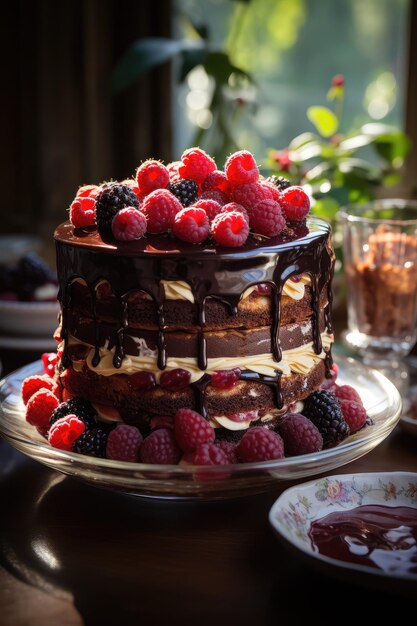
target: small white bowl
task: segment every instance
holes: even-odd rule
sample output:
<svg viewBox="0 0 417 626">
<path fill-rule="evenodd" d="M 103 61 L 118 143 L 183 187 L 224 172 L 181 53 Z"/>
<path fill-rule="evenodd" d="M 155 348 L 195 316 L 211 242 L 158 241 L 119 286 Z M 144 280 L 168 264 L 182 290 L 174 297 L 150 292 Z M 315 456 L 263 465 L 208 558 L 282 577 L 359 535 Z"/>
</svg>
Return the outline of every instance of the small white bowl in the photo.
<svg viewBox="0 0 417 626">
<path fill-rule="evenodd" d="M 287 547 L 295 551 L 313 566 L 328 574 L 337 576 L 355 583 L 365 583 L 373 586 L 390 589 L 394 587 L 401 593 L 415 592 L 417 581 L 417 575 L 411 574 L 387 573 L 379 569 L 343 561 L 320 554 L 312 545 L 308 534 L 313 522 L 333 512 L 353 509 L 361 505 L 380 504 L 391 507 L 398 506 L 407 506 L 417 509 L 417 473 L 399 472 L 347 474 L 329 476 L 298 485 L 285 490 L 274 503 L 269 514 L 269 520 L 274 530 Z"/>
<path fill-rule="evenodd" d="M 27 302 L 0 300 L 0 333 L 4 335 L 35 337 L 43 337 L 52 336 L 58 325 L 58 319 L 59 305 L 57 301 L 47 301 Z"/>
</svg>

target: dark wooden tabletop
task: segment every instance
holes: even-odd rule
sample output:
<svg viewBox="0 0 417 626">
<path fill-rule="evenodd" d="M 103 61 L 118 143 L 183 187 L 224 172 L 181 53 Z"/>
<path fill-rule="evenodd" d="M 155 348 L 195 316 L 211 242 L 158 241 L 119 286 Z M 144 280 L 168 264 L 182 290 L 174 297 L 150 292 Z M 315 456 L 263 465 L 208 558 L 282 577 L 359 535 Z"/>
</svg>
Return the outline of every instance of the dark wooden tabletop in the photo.
<svg viewBox="0 0 417 626">
<path fill-rule="evenodd" d="M 0 626 L 7 626 L 66 626 L 115 624 L 120 625 L 174 625 L 179 624 L 242 625 L 333 624 L 342 616 L 351 623 L 367 619 L 399 622 L 415 611 L 415 599 L 394 590 L 382 591 L 354 580 L 347 581 L 317 570 L 279 543 L 268 524 L 268 511 L 280 493 L 279 486 L 268 493 L 234 500 L 208 503 L 149 500 L 106 491 L 78 482 L 25 457 L 0 439 Z M 417 472 L 417 440 L 398 428 L 373 451 L 333 473 L 405 470 Z"/>
</svg>

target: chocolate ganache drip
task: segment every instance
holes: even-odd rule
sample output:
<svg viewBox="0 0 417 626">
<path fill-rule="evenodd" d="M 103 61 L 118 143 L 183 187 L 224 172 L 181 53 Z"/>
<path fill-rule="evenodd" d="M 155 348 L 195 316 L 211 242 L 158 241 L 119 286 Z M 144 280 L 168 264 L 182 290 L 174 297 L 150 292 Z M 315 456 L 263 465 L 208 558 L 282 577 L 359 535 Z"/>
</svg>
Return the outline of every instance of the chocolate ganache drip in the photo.
<svg viewBox="0 0 417 626">
<path fill-rule="evenodd" d="M 119 304 L 120 316 L 113 362 L 114 368 L 120 368 L 125 357 L 123 343 L 128 321 L 127 297 L 132 292 L 143 291 L 153 300 L 158 328 L 157 351 L 157 363 L 160 370 L 166 369 L 168 357 L 165 336 L 166 330 L 164 314 L 165 293 L 161 281 L 183 281 L 189 285 L 194 297 L 197 323 L 197 360 L 200 371 L 207 369 L 207 348 L 205 332 L 207 298 L 214 298 L 226 304 L 231 316 L 236 315 L 241 296 L 249 287 L 259 284 L 269 284 L 271 288 L 272 316 L 271 333 L 271 350 L 274 360 L 279 364 L 282 354 L 279 338 L 282 289 L 286 281 L 292 277 L 307 273 L 311 278 L 313 347 L 318 355 L 322 350 L 320 327 L 320 295 L 326 287 L 328 301 L 324 314 L 326 329 L 331 332 L 332 279 L 334 267 L 334 254 L 330 239 L 331 227 L 321 220 L 310 219 L 307 227 L 302 225 L 283 235 L 262 241 L 252 237 L 242 248 L 233 249 L 216 246 L 195 246 L 177 241 L 167 235 L 150 235 L 138 241 L 127 243 L 104 241 L 95 229 L 76 229 L 68 222 L 59 226 L 55 233 L 59 287 L 59 298 L 62 310 L 62 336 L 64 343 L 61 367 L 69 367 L 68 349 L 71 306 L 70 285 L 77 278 L 87 285 L 93 305 L 93 322 L 95 326 L 95 350 L 92 364 L 95 368 L 100 362 L 99 342 L 100 324 L 96 309 L 96 286 L 103 281 L 108 282 Z M 260 382 L 274 388 L 276 406 L 281 409 L 282 399 L 280 387 L 281 372 L 278 368 L 275 376 L 265 376 L 243 370 L 240 379 Z M 204 415 L 205 390 L 210 378 L 205 374 L 197 383 L 193 383 L 197 406 Z M 330 350 L 325 360 L 328 373 L 332 364 Z"/>
</svg>

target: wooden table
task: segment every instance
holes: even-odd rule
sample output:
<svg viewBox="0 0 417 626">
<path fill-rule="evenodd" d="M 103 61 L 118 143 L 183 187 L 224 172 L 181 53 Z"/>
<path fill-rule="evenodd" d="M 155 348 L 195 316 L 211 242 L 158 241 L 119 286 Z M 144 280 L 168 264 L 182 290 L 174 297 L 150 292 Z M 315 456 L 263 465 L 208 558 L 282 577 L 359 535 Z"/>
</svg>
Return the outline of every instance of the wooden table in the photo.
<svg viewBox="0 0 417 626">
<path fill-rule="evenodd" d="M 415 613 L 415 600 L 401 595 L 341 581 L 315 570 L 291 553 L 276 538 L 268 524 L 268 511 L 279 494 L 279 488 L 266 494 L 228 501 L 207 503 L 148 500 L 96 489 L 59 474 L 25 457 L 0 439 L 0 626 L 131 625 L 251 625 L 335 624 L 342 615 L 350 624 L 367 619 L 384 623 L 394 620 L 399 623 Z M 388 439 L 366 456 L 333 473 L 405 470 L 417 472 L 417 441 L 397 427 Z M 366 608 L 359 612 L 358 602 Z"/>
</svg>

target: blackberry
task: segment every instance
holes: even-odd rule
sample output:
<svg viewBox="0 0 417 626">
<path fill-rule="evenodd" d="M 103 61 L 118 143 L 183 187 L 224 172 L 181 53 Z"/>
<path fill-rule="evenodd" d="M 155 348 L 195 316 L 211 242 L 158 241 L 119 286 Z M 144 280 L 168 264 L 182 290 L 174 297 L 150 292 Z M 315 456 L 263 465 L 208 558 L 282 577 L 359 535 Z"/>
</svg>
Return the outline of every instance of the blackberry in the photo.
<svg viewBox="0 0 417 626">
<path fill-rule="evenodd" d="M 277 187 L 280 191 L 283 191 L 289 187 L 293 184 L 287 179 L 281 176 L 277 177 L 279 176 L 272 175 L 266 179 L 266 182 L 270 183 Z"/>
<path fill-rule="evenodd" d="M 73 451 L 82 454 L 97 457 L 105 458 L 106 454 L 106 448 L 108 436 L 108 432 L 100 428 L 93 428 L 85 431 L 73 444 Z"/>
<path fill-rule="evenodd" d="M 338 443 L 344 439 L 350 434 L 349 427 L 344 418 L 339 403 L 334 395 L 324 390 L 320 390 L 312 393 L 304 402 L 304 406 L 302 413 L 316 425 L 322 435 L 324 447 L 330 447 Z"/>
<path fill-rule="evenodd" d="M 35 254 L 28 254 L 21 258 L 17 266 L 15 279 L 19 283 L 24 284 L 29 283 L 35 287 L 41 286 L 49 282 L 53 282 L 56 278 L 51 270 L 44 260 Z"/>
<path fill-rule="evenodd" d="M 132 207 L 138 209 L 139 205 L 139 201 L 136 195 L 129 186 L 115 182 L 102 185 L 100 192 L 97 194 L 95 202 L 96 210 L 96 218 L 98 229 L 101 235 L 112 235 L 111 224 L 113 219 L 120 210 L 127 207 Z"/>
<path fill-rule="evenodd" d="M 95 417 L 96 414 L 94 409 L 90 402 L 78 397 L 76 397 L 60 404 L 52 413 L 50 420 L 50 424 L 51 426 L 59 419 L 68 415 L 73 414 L 77 416 L 81 421 L 83 421 L 87 428 L 91 428 L 97 425 Z"/>
<path fill-rule="evenodd" d="M 185 179 L 169 184 L 167 188 L 175 197 L 179 200 L 183 207 L 188 207 L 196 201 L 198 197 L 198 185 L 194 180 L 190 179 Z"/>
</svg>

